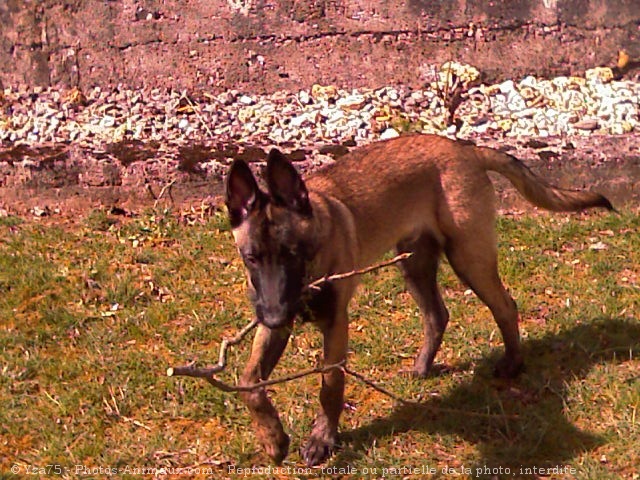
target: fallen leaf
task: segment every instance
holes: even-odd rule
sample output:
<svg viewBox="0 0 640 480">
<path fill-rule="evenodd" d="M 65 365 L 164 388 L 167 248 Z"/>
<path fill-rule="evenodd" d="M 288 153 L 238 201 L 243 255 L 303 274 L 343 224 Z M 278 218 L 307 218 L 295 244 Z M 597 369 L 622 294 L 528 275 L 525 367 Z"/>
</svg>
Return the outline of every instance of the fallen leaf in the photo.
<svg viewBox="0 0 640 480">
<path fill-rule="evenodd" d="M 599 251 L 600 250 L 604 250 L 608 249 L 608 245 L 602 242 L 603 241 L 599 241 L 588 246 L 590 250 L 595 250 Z"/>
</svg>

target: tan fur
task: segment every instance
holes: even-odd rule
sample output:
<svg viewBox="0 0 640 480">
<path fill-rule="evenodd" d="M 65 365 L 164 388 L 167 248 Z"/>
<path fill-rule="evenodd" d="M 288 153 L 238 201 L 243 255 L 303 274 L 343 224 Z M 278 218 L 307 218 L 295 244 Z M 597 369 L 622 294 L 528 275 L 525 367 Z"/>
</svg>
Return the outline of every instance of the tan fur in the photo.
<svg viewBox="0 0 640 480">
<path fill-rule="evenodd" d="M 343 203 L 350 212 L 356 225 L 359 251 L 353 253 L 359 266 L 367 264 L 395 246 L 398 241 L 427 230 L 444 243 L 447 237 L 477 226 L 493 229 L 493 222 L 485 220 L 493 217 L 494 189 L 485 171 L 493 170 L 507 177 L 526 198 L 540 207 L 556 211 L 584 209 L 593 206 L 602 206 L 602 196 L 590 192 L 565 190 L 548 186 L 519 161 L 498 151 L 431 135 L 414 135 L 372 144 L 343 157 L 334 165 L 311 176 L 306 183 L 310 192 L 320 192 Z"/>
</svg>

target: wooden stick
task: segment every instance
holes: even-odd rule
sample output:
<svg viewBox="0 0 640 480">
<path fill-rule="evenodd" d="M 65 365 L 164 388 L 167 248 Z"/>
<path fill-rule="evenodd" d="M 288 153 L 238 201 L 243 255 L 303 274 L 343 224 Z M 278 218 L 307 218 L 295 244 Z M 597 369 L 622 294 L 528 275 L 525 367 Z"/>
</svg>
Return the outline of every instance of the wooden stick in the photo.
<svg viewBox="0 0 640 480">
<path fill-rule="evenodd" d="M 258 325 L 259 320 L 256 318 L 246 326 L 234 337 L 230 339 L 223 339 L 221 343 L 218 362 L 216 366 L 205 368 L 197 367 L 193 364 L 180 367 L 171 367 L 167 369 L 167 376 L 181 375 L 201 378 L 205 378 L 211 383 L 226 391 L 248 391 L 246 390 L 234 390 L 233 387 L 214 378 L 215 374 L 221 372 L 226 366 L 226 356 L 228 347 L 240 343 L 249 332 Z M 413 252 L 408 252 L 399 255 L 389 260 L 361 269 L 343 273 L 323 277 L 312 282 L 305 288 L 312 289 L 319 289 L 319 285 L 324 283 L 364 274 L 369 272 L 398 262 L 411 256 Z M 311 374 L 306 372 L 303 376 Z M 314 373 L 322 373 L 320 372 L 311 372 Z M 334 368 L 330 366 L 328 368 Z"/>
<path fill-rule="evenodd" d="M 430 410 L 441 413 L 446 413 L 485 418 L 490 418 L 497 417 L 509 419 L 516 419 L 520 416 L 513 414 L 505 414 L 507 413 L 495 414 L 478 412 L 435 406 L 431 406 L 422 402 L 411 400 L 406 400 L 379 386 L 364 376 L 344 366 L 341 368 L 345 373 L 355 378 L 361 382 L 379 392 L 404 405 L 413 406 Z"/>
<path fill-rule="evenodd" d="M 200 110 L 199 106 L 194 104 L 188 96 L 184 90 L 181 95 L 181 98 L 184 98 L 191 107 L 199 120 L 207 132 L 207 133 L 211 139 L 216 139 L 209 127 L 204 120 L 199 110 Z"/>
<path fill-rule="evenodd" d="M 283 377 L 259 382 L 249 385 L 231 385 L 219 380 L 213 375 L 219 371 L 212 368 L 200 368 L 193 366 L 177 367 L 173 369 L 168 369 L 167 376 L 178 375 L 189 376 L 199 378 L 203 378 L 220 390 L 227 392 L 246 392 L 255 390 L 280 383 L 284 383 L 307 376 L 320 373 L 325 373 L 331 370 L 342 368 L 346 361 L 343 361 L 338 363 L 306 370 Z"/>
<path fill-rule="evenodd" d="M 154 208 L 156 208 L 159 201 L 164 195 L 167 191 L 169 192 L 169 196 L 173 204 L 173 199 L 171 195 L 171 189 L 173 185 L 176 181 L 176 179 L 174 179 L 170 181 L 170 182 L 163 186 L 157 197 L 155 197 L 154 206 Z M 153 195 L 150 185 L 147 185 L 150 192 Z"/>
<path fill-rule="evenodd" d="M 200 368 L 192 366 L 178 367 L 174 369 L 168 369 L 168 376 L 179 375 L 203 378 L 215 387 L 225 392 L 247 392 L 295 380 L 309 375 L 325 373 L 334 369 L 340 369 L 346 374 L 353 377 L 373 389 L 406 406 L 412 406 L 436 412 L 484 418 L 493 418 L 498 417 L 508 419 L 518 419 L 519 415 L 503 413 L 497 414 L 479 412 L 429 405 L 419 401 L 409 400 L 400 397 L 378 385 L 361 374 L 346 367 L 346 360 L 326 366 L 309 369 L 276 379 L 266 380 L 250 385 L 231 385 L 215 378 L 213 368 Z"/>
<path fill-rule="evenodd" d="M 310 283 L 306 288 L 309 289 L 319 290 L 320 286 L 324 283 L 347 278 L 358 275 L 362 275 L 389 265 L 397 263 L 410 257 L 414 252 L 406 252 L 401 254 L 400 254 L 389 260 L 378 263 L 377 264 L 353 271 L 325 276 Z"/>
<path fill-rule="evenodd" d="M 197 367 L 193 364 L 167 369 L 167 376 L 187 376 L 204 379 L 214 386 L 226 392 L 246 392 L 277 384 L 284 383 L 314 374 L 323 373 L 338 368 L 342 369 L 344 373 L 353 377 L 368 386 L 402 404 L 423 407 L 428 407 L 423 403 L 404 399 L 379 386 L 364 376 L 346 367 L 346 359 L 338 363 L 306 370 L 287 376 L 276 379 L 262 381 L 251 385 L 231 385 L 218 379 L 214 376 L 226 368 L 226 356 L 228 348 L 241 342 L 251 330 L 255 328 L 259 323 L 258 319 L 255 319 L 233 337 L 222 341 L 217 365 L 205 368 Z M 409 258 L 413 252 L 407 252 L 398 255 L 392 259 L 364 268 L 343 273 L 323 277 L 310 283 L 306 288 L 313 289 L 318 289 L 321 284 L 364 274 Z M 436 411 L 479 417 L 495 417 L 495 414 L 464 411 L 440 407 L 429 407 Z M 503 415 L 497 415 L 506 418 L 517 418 L 517 415 Z"/>
<path fill-rule="evenodd" d="M 240 343 L 248 333 L 258 325 L 259 320 L 256 318 L 241 330 L 240 332 L 230 339 L 223 339 L 220 347 L 218 363 L 214 367 L 206 368 L 196 368 L 193 364 L 181 367 L 171 367 L 167 369 L 167 376 L 182 375 L 206 378 L 209 377 L 213 378 L 213 375 L 223 370 L 226 366 L 226 357 L 228 347 Z"/>
</svg>

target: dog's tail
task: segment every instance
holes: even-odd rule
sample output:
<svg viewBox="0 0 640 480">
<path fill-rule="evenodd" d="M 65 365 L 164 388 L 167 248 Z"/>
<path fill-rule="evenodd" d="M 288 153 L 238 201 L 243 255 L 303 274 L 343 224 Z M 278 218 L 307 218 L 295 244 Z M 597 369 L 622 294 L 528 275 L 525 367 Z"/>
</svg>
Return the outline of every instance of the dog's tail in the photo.
<svg viewBox="0 0 640 480">
<path fill-rule="evenodd" d="M 578 211 L 593 207 L 600 207 L 616 211 L 606 196 L 586 190 L 572 190 L 551 186 L 538 177 L 524 164 L 515 157 L 493 149 L 484 147 L 476 147 L 477 154 L 484 162 L 484 169 L 497 172 L 506 177 L 527 200 L 539 207 L 553 211 Z"/>
</svg>

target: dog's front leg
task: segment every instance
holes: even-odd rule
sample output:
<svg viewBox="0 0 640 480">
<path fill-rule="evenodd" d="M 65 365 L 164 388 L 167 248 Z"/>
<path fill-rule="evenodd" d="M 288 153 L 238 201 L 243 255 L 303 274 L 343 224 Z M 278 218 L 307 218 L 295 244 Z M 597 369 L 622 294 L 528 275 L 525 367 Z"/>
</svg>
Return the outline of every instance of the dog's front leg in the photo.
<svg viewBox="0 0 640 480">
<path fill-rule="evenodd" d="M 302 455 L 307 465 L 314 466 L 323 462 L 331 453 L 337 441 L 338 421 L 343 408 L 344 398 L 344 372 L 338 367 L 323 374 L 320 398 L 321 409 L 315 421 L 310 438 L 302 451 Z M 346 359 L 348 340 L 348 322 L 346 308 L 344 311 L 337 315 L 332 323 L 323 326 L 324 348 L 324 365 L 336 364 Z"/>
<path fill-rule="evenodd" d="M 240 393 L 240 397 L 247 406 L 251 415 L 255 434 L 269 456 L 279 465 L 287 455 L 289 446 L 289 437 L 285 432 L 276 410 L 270 401 L 264 388 Z M 240 379 L 240 385 L 249 386 L 268 378 L 279 359 L 288 341 L 290 334 L 290 328 L 271 329 L 263 325 L 259 325 L 255 335 L 249 360 Z"/>
</svg>

